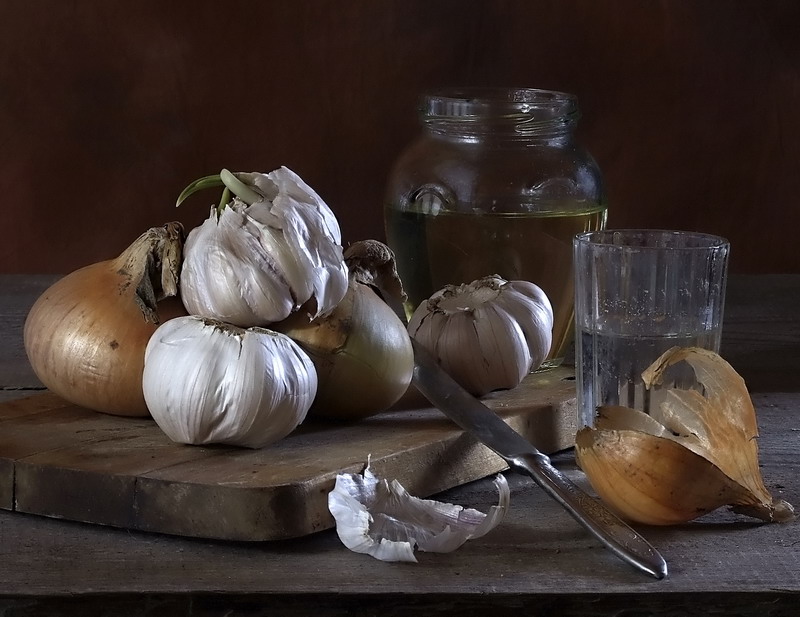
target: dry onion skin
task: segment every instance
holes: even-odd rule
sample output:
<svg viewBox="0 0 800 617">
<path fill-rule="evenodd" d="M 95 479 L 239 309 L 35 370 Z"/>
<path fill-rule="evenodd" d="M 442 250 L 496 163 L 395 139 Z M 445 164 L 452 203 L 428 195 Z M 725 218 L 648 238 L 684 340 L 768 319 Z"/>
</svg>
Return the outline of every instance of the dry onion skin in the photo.
<svg viewBox="0 0 800 617">
<path fill-rule="evenodd" d="M 176 297 L 183 249 L 183 228 L 180 223 L 172 222 L 160 227 L 151 228 L 137 239 L 118 258 L 93 264 L 75 271 L 56 282 L 37 299 L 27 316 L 24 328 L 24 346 L 34 373 L 48 389 L 71 403 L 93 410 L 121 416 L 149 416 L 142 389 L 145 347 L 161 321 L 186 313 Z"/>
<path fill-rule="evenodd" d="M 770 522 L 787 522 L 795 518 L 791 504 L 770 494 L 764 484 L 758 463 L 757 426 L 755 411 L 744 381 L 729 364 L 716 353 L 699 348 L 674 347 L 666 352 L 642 374 L 647 389 L 659 385 L 666 369 L 680 362 L 686 362 L 693 370 L 702 389 L 667 388 L 663 402 L 648 414 L 625 407 L 601 407 L 595 426 L 582 428 L 576 436 L 576 458 L 599 497 L 626 519 L 655 526 L 685 523 L 728 504 L 735 512 Z"/>
</svg>

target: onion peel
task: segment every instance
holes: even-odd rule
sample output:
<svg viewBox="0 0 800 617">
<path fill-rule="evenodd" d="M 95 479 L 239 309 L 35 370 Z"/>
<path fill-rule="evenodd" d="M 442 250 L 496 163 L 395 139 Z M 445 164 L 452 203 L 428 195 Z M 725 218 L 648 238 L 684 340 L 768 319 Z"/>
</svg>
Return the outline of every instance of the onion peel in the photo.
<svg viewBox="0 0 800 617">
<path fill-rule="evenodd" d="M 693 389 L 666 387 L 662 402 L 647 413 L 623 407 L 600 407 L 596 427 L 584 427 L 576 435 L 576 458 L 598 495 L 623 516 L 633 521 L 650 524 L 672 524 L 686 522 L 728 504 L 733 511 L 769 522 L 786 522 L 795 519 L 793 505 L 770 494 L 763 481 L 758 462 L 758 432 L 756 414 L 744 380 L 720 355 L 704 349 L 674 347 L 666 352 L 642 373 L 642 380 L 648 389 L 660 385 L 668 368 L 680 362 L 686 362 L 694 372 L 698 387 Z"/>
</svg>

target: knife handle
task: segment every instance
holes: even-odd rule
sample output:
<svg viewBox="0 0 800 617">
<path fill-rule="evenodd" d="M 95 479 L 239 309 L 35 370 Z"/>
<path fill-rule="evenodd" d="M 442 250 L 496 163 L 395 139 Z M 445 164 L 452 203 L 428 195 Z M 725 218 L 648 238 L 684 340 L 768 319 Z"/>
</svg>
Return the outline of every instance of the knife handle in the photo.
<svg viewBox="0 0 800 617">
<path fill-rule="evenodd" d="M 507 461 L 511 467 L 528 475 L 552 497 L 557 501 L 587 530 L 617 556 L 635 567 L 646 572 L 659 579 L 666 578 L 668 571 L 667 562 L 645 539 L 599 501 L 589 495 L 553 466 L 548 456 L 541 453 L 524 453 Z"/>
</svg>

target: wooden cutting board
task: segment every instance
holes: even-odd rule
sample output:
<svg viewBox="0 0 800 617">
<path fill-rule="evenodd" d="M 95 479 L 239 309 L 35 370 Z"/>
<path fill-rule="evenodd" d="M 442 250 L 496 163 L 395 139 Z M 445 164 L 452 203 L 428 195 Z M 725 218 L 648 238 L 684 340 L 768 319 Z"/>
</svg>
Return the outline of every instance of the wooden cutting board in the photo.
<svg viewBox="0 0 800 617">
<path fill-rule="evenodd" d="M 361 472 L 369 458 L 378 477 L 398 480 L 411 494 L 422 498 L 507 468 L 503 460 L 468 436 L 413 391 L 394 410 L 348 425 L 307 421 L 293 434 L 261 451 L 224 446 L 199 447 L 172 443 L 151 419 L 117 417 L 86 410 L 47 393 L 0 404 L 0 509 L 119 527 L 188 536 L 246 541 L 290 539 L 334 526 L 327 507 L 327 497 L 337 474 Z M 485 402 L 544 452 L 550 453 L 573 446 L 575 431 L 575 389 L 572 369 L 563 367 L 541 374 L 530 375 L 517 389 L 487 395 Z"/>
</svg>

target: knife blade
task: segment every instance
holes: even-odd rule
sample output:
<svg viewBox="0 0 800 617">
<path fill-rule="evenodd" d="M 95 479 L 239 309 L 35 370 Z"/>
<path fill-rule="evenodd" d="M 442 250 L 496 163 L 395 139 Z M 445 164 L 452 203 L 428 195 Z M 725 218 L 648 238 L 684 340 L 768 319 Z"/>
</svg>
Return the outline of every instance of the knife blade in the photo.
<svg viewBox="0 0 800 617">
<path fill-rule="evenodd" d="M 665 578 L 669 572 L 666 560 L 642 536 L 609 510 L 598 500 L 588 494 L 552 465 L 550 458 L 535 447 L 494 412 L 458 384 L 436 361 L 432 354 L 412 338 L 415 363 L 412 382 L 430 402 L 458 425 L 496 453 L 506 461 L 511 469 L 528 475 L 551 497 L 557 501 L 580 524 L 615 555 L 636 568 L 659 579 Z"/>
</svg>

